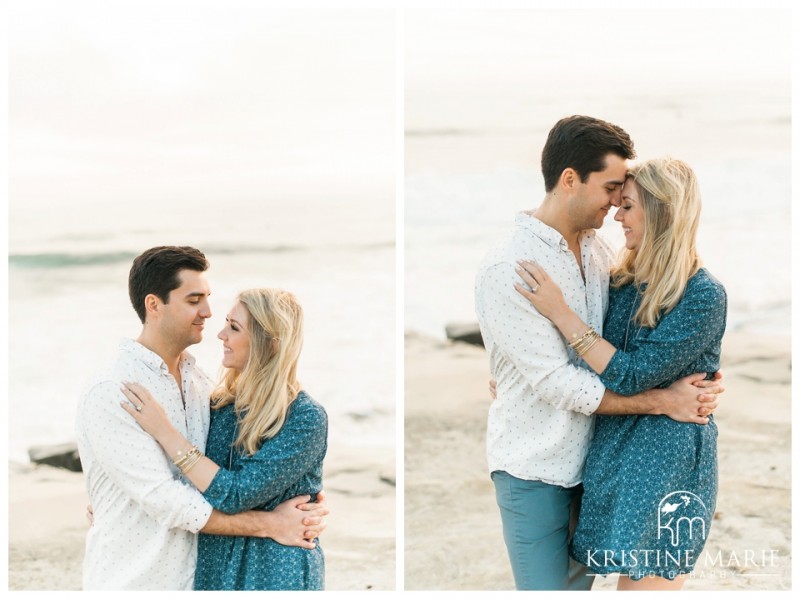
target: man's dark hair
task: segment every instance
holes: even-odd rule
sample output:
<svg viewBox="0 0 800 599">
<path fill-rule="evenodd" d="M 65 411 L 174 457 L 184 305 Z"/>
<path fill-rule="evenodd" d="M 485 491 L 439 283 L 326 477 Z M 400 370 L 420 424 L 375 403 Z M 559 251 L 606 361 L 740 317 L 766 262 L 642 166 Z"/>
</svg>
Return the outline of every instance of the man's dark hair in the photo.
<svg viewBox="0 0 800 599">
<path fill-rule="evenodd" d="M 129 295 L 132 305 L 144 325 L 146 314 L 144 300 L 147 295 L 153 294 L 160 298 L 164 303 L 168 303 L 170 292 L 180 286 L 181 282 L 178 275 L 180 271 L 186 269 L 201 272 L 206 271 L 209 267 L 209 263 L 203 253 L 198 249 L 187 246 L 159 246 L 147 250 L 135 258 L 129 274 Z"/>
<path fill-rule="evenodd" d="M 545 192 L 551 192 L 565 168 L 572 168 L 577 172 L 581 182 L 585 183 L 591 173 L 602 171 L 607 167 L 605 157 L 611 152 L 625 159 L 635 158 L 635 152 L 633 143 L 628 134 L 621 128 L 605 121 L 585 116 L 575 115 L 559 120 L 550 132 L 542 152 L 542 171 L 545 183 Z"/>
</svg>

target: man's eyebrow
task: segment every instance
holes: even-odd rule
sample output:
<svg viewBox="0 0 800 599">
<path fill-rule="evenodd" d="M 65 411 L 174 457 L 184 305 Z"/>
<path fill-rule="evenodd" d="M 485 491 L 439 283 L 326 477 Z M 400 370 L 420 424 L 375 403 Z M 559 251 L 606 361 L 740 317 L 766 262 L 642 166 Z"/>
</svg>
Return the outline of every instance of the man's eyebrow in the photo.
<svg viewBox="0 0 800 599">
<path fill-rule="evenodd" d="M 198 292 L 191 292 L 185 295 L 186 300 L 187 299 L 195 297 L 201 297 L 199 298 L 205 297 L 210 295 L 210 291 L 209 293 L 202 292 L 196 291 Z"/>
<path fill-rule="evenodd" d="M 618 186 L 622 186 L 624 183 L 624 181 L 611 180 L 606 182 L 606 185 Z"/>
</svg>

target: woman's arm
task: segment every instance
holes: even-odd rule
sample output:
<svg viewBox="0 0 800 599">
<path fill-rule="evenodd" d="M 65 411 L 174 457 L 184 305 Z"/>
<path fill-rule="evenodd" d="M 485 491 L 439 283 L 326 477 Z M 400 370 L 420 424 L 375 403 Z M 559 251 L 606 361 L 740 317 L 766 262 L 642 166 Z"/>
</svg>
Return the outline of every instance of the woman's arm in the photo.
<svg viewBox="0 0 800 599">
<path fill-rule="evenodd" d="M 156 440 L 170 459 L 175 463 L 192 449 L 192 444 L 178 431 L 172 425 L 162 407 L 152 396 L 147 389 L 136 383 L 125 383 L 122 390 L 129 402 L 122 402 L 122 407 L 138 422 L 140 426 Z M 183 473 L 200 492 L 204 492 L 208 487 L 219 470 L 219 466 L 203 455 L 192 467 Z"/>
<path fill-rule="evenodd" d="M 280 431 L 265 443 L 254 455 L 240 457 L 236 470 L 232 471 L 222 468 L 204 493 L 206 500 L 219 510 L 229 513 L 233 513 L 271 502 L 280 497 L 303 477 L 316 469 L 321 470 L 322 462 L 327 449 L 327 416 L 323 408 L 314 402 L 300 405 L 296 399 Z"/>
<path fill-rule="evenodd" d="M 517 283 L 515 287 L 519 293 L 529 300 L 538 311 L 552 322 L 565 338 L 568 343 L 579 340 L 590 327 L 568 306 L 558 285 L 547 275 L 545 271 L 532 262 L 526 261 L 520 261 L 516 270 L 522 279 L 530 286 L 530 290 Z M 580 356 L 598 375 L 603 373 L 617 350 L 614 346 L 599 336 L 595 343 Z"/>
<path fill-rule="evenodd" d="M 727 300 L 724 288 L 713 280 L 689 280 L 683 297 L 671 311 L 661 317 L 656 326 L 646 337 L 638 341 L 636 350 L 627 352 L 617 351 L 600 378 L 607 387 L 623 395 L 633 394 L 669 383 L 684 375 L 697 360 L 708 353 L 711 364 L 718 363 L 718 355 L 726 320 Z"/>
<path fill-rule="evenodd" d="M 244 457 L 235 471 L 222 468 L 204 456 L 184 474 L 203 492 L 206 500 L 215 508 L 226 513 L 238 513 L 264 504 L 281 495 L 322 460 L 327 448 L 327 417 L 323 408 L 317 404 L 309 404 L 300 409 L 294 407 L 280 431 L 254 455 Z M 122 406 L 137 419 L 141 426 L 157 440 L 171 458 L 181 460 L 177 450 L 185 451 L 191 446 L 162 415 L 163 411 L 147 390 L 140 386 L 130 385 L 125 394 L 131 402 Z M 143 410 L 137 411 L 135 407 L 141 405 Z"/>
<path fill-rule="evenodd" d="M 622 395 L 634 395 L 674 380 L 711 345 L 719 341 L 724 330 L 727 302 L 724 288 L 714 281 L 704 278 L 690 281 L 682 299 L 670 312 L 663 316 L 647 338 L 641 341 L 636 350 L 626 352 L 617 349 L 601 338 L 582 358 L 599 373 L 601 380 L 608 389 Z M 523 272 L 519 275 L 535 290 L 535 294 L 518 284 L 517 290 L 538 308 L 540 304 L 544 315 L 551 319 L 568 340 L 575 331 L 571 327 L 582 324 L 579 319 L 567 306 L 564 310 L 563 296 L 557 286 L 542 269 L 530 263 L 523 263 Z"/>
</svg>

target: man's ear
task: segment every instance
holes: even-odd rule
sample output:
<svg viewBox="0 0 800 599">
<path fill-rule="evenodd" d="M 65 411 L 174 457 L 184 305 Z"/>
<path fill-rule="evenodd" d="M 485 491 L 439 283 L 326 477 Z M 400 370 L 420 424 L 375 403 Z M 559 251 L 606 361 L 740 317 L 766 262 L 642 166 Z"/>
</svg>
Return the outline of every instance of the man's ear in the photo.
<svg viewBox="0 0 800 599">
<path fill-rule="evenodd" d="M 580 181 L 578 174 L 573 168 L 566 168 L 562 173 L 559 179 L 559 183 L 563 190 L 568 192 L 573 190 Z"/>
<path fill-rule="evenodd" d="M 144 303 L 146 316 L 158 316 L 160 310 L 163 303 L 157 295 L 153 294 L 148 294 L 144 299 Z"/>
</svg>

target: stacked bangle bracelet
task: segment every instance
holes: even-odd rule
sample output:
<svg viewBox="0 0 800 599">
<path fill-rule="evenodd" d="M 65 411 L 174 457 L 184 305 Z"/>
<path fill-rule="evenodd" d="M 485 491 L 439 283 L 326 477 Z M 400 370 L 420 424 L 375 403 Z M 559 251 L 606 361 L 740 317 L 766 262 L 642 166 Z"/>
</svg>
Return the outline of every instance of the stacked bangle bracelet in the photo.
<svg viewBox="0 0 800 599">
<path fill-rule="evenodd" d="M 589 327 L 579 338 L 575 339 L 569 343 L 570 347 L 574 349 L 579 356 L 583 356 L 599 339 L 599 335 L 593 328 Z"/>
<path fill-rule="evenodd" d="M 197 447 L 198 446 L 193 446 L 185 453 L 179 449 L 176 456 L 173 460 L 174 463 L 184 475 L 195 465 L 199 462 L 203 455 Z"/>
</svg>

